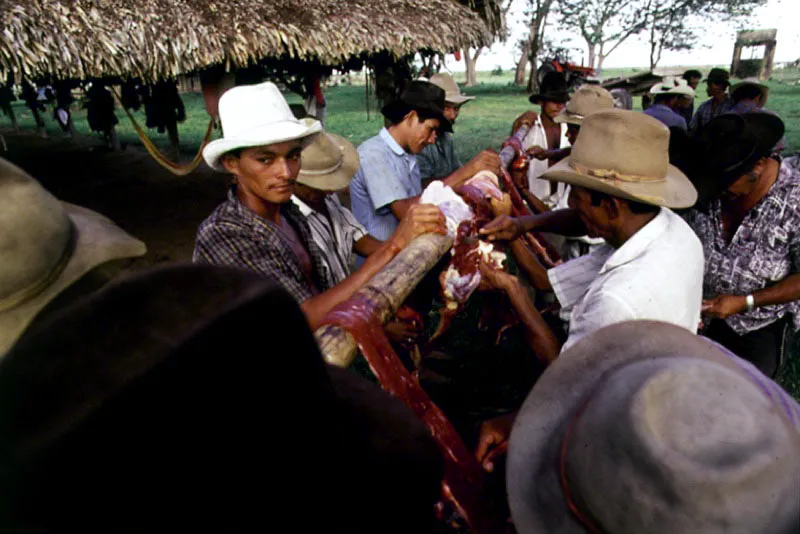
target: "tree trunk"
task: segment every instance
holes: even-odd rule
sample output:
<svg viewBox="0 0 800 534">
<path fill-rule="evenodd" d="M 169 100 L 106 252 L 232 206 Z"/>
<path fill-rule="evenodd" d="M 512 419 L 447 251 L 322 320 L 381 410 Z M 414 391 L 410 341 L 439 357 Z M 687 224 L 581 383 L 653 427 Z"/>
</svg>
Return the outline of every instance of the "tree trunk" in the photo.
<svg viewBox="0 0 800 534">
<path fill-rule="evenodd" d="M 516 85 L 524 85 L 527 66 L 529 62 L 530 46 L 530 42 L 526 41 L 522 48 L 522 54 L 517 64 L 516 69 L 514 83 Z"/>
<path fill-rule="evenodd" d="M 588 47 L 588 66 L 592 68 L 596 68 L 596 49 L 594 44 L 587 43 Z"/>
<path fill-rule="evenodd" d="M 531 65 L 530 73 L 529 74 L 528 81 L 526 89 L 530 93 L 537 91 L 538 87 L 537 67 L 535 61 L 530 61 Z"/>
<path fill-rule="evenodd" d="M 540 35 L 532 40 L 530 47 L 529 56 L 529 61 L 531 69 L 528 80 L 527 89 L 529 92 L 533 92 L 538 89 L 538 76 L 537 67 L 538 61 L 537 61 L 542 42 L 543 35 Z"/>
<path fill-rule="evenodd" d="M 466 69 L 466 82 L 464 86 L 471 87 L 477 84 L 476 62 L 482 50 L 481 47 L 475 50 L 474 56 L 471 54 L 469 49 L 464 49 L 464 58 Z"/>
</svg>

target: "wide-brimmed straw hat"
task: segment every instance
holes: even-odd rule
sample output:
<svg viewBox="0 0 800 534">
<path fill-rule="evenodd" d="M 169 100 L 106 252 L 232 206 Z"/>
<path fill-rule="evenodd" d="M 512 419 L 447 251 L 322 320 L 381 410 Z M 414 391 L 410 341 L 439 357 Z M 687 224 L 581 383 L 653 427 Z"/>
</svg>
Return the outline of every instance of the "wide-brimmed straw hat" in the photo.
<svg viewBox="0 0 800 534">
<path fill-rule="evenodd" d="M 761 103 L 764 104 L 768 98 L 769 92 L 769 87 L 761 82 L 758 78 L 750 77 L 731 85 L 729 93 L 734 100 L 736 100 L 736 92 L 740 89 L 746 87 L 753 87 L 757 88 L 761 97 Z"/>
<path fill-rule="evenodd" d="M 694 98 L 695 92 L 688 84 L 687 80 L 682 78 L 668 77 L 652 86 L 649 92 L 653 95 L 677 95 Z"/>
<path fill-rule="evenodd" d="M 660 122 L 642 113 L 617 109 L 595 112 L 584 119 L 580 135 L 572 148 L 571 155 L 549 169 L 541 177 L 548 180 L 562 182 L 647 204 L 676 208 L 686 208 L 692 206 L 697 198 L 697 192 L 687 177 L 677 168 L 669 164 L 669 129 Z"/>
<path fill-rule="evenodd" d="M 596 85 L 584 85 L 575 92 L 567 103 L 565 107 L 553 120 L 557 123 L 565 123 L 577 125 L 581 125 L 585 117 L 598 111 L 614 109 L 614 99 L 610 92 L 604 88 Z"/>
<path fill-rule="evenodd" d="M 429 80 L 429 82 L 439 87 L 445 91 L 445 102 L 456 105 L 460 105 L 464 103 L 475 99 L 475 97 L 463 95 L 459 87 L 451 75 L 446 73 L 439 73 L 432 76 Z"/>
<path fill-rule="evenodd" d="M 529 101 L 534 104 L 539 104 L 544 101 L 548 101 L 560 103 L 566 103 L 569 99 L 569 93 L 566 79 L 563 73 L 551 72 L 546 74 L 540 85 L 539 92 L 534 94 L 529 97 Z"/>
<path fill-rule="evenodd" d="M 381 111 L 383 115 L 391 121 L 398 122 L 409 113 L 413 111 L 423 112 L 434 117 L 440 121 L 439 130 L 445 132 L 452 132 L 452 124 L 444 115 L 445 91 L 438 86 L 426 81 L 416 80 L 408 83 L 401 95 L 397 98 L 384 106 Z"/>
<path fill-rule="evenodd" d="M 0 365 L 0 524 L 6 532 L 109 532 L 208 531 L 246 532 L 273 528 L 276 517 L 293 518 L 312 530 L 342 532 L 392 532 L 431 531 L 443 471 L 440 451 L 425 426 L 400 402 L 354 373 L 325 365 L 302 309 L 286 291 L 258 274 L 242 270 L 189 264 L 164 267 L 116 280 L 84 300 L 47 318 L 27 332 Z"/>
<path fill-rule="evenodd" d="M 348 187 L 353 177 L 359 169 L 360 163 L 359 155 L 354 145 L 342 136 L 323 131 L 302 152 L 301 168 L 298 175 L 297 182 L 312 188 L 325 191 L 340 191 Z"/>
<path fill-rule="evenodd" d="M 223 137 L 210 142 L 203 150 L 203 156 L 207 164 L 215 170 L 224 171 L 225 169 L 220 160 L 224 154 L 238 149 L 262 146 L 296 140 L 302 140 L 304 146 L 313 140 L 313 135 L 321 131 L 321 124 L 317 121 L 309 118 L 301 119 L 296 118 L 277 86 L 269 81 L 260 84 L 234 87 L 223 94 L 219 101 L 219 114 L 223 133 Z"/>
<path fill-rule="evenodd" d="M 104 216 L 79 206 L 60 202 L 22 169 L 0 158 L 0 228 L 4 229 L 0 237 L 0 358 L 7 351 L 40 311 L 64 290 L 94 268 L 109 261 L 140 256 L 146 253 L 146 245 L 125 232 Z"/>
<path fill-rule="evenodd" d="M 509 502 L 516 529 L 521 534 L 580 534 L 606 532 L 616 534 L 650 534 L 797 533 L 800 523 L 800 407 L 787 393 L 748 363 L 713 342 L 673 325 L 644 320 L 614 325 L 598 331 L 562 354 L 542 375 L 521 408 L 511 434 L 507 470 Z"/>
</svg>

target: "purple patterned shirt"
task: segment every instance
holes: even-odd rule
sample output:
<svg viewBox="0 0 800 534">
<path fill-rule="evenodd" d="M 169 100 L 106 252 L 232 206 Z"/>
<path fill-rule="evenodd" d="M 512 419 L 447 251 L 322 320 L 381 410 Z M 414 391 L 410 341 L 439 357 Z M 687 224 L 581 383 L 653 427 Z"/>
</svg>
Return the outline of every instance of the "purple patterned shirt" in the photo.
<svg viewBox="0 0 800 534">
<path fill-rule="evenodd" d="M 703 294 L 705 300 L 721 295 L 748 295 L 780 281 L 792 274 L 800 272 L 800 170 L 782 163 L 777 181 L 764 197 L 747 214 L 728 245 L 722 237 L 721 203 L 718 199 L 711 203 L 707 214 L 695 209 L 686 215 L 687 221 L 697 234 L 703 245 L 705 260 L 705 270 Z M 742 334 L 765 327 L 788 314 L 792 314 L 795 327 L 800 329 L 800 300 L 788 303 L 759 307 L 751 311 L 734 315 L 726 319 L 727 324 L 737 333 Z"/>
</svg>

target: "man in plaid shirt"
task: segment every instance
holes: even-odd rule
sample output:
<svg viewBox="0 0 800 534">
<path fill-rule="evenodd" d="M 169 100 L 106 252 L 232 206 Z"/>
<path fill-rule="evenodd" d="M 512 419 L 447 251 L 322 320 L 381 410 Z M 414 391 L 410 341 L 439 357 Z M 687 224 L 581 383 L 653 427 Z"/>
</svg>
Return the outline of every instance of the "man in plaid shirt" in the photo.
<svg viewBox="0 0 800 534">
<path fill-rule="evenodd" d="M 335 287 L 323 265 L 322 251 L 314 244 L 307 222 L 291 201 L 300 167 L 302 149 L 322 130 L 317 120 L 296 120 L 276 85 L 267 82 L 259 85 L 236 87 L 226 92 L 219 101 L 219 111 L 225 137 L 207 144 L 203 152 L 204 160 L 215 170 L 231 172 L 237 184 L 231 188 L 227 198 L 199 227 L 193 257 L 194 262 L 239 267 L 264 274 L 283 286 L 300 304 L 312 328 L 318 327 L 329 310 L 349 298 L 376 274 L 417 235 L 429 232 L 446 233 L 443 216 L 437 207 L 419 204 L 410 209 L 393 235 L 353 274 Z"/>
<path fill-rule="evenodd" d="M 730 84 L 728 71 L 719 68 L 715 68 L 710 71 L 707 80 L 707 95 L 711 98 L 699 106 L 689 125 L 689 129 L 690 133 L 695 133 L 704 127 L 714 118 L 724 113 L 730 112 L 734 104 L 727 92 L 728 88 Z"/>
</svg>

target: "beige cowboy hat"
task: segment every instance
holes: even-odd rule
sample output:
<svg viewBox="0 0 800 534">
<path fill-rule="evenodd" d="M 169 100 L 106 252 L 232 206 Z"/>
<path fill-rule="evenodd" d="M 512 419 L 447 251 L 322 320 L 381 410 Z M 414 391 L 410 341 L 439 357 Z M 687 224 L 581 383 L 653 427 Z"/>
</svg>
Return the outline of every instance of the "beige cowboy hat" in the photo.
<svg viewBox="0 0 800 534">
<path fill-rule="evenodd" d="M 653 85 L 650 90 L 650 94 L 655 95 L 663 94 L 666 95 L 677 95 L 694 98 L 696 92 L 688 85 L 688 81 L 682 78 L 666 77 L 661 81 Z"/>
<path fill-rule="evenodd" d="M 670 133 L 667 127 L 657 120 L 642 113 L 618 109 L 612 109 L 591 114 L 582 121 L 581 133 L 571 151 L 571 155 L 550 168 L 540 177 L 548 180 L 557 181 L 648 204 L 676 208 L 689 208 L 697 201 L 697 191 L 687 177 L 675 167 L 669 164 L 668 149 Z"/>
<path fill-rule="evenodd" d="M 752 86 L 758 88 L 761 96 L 761 104 L 763 105 L 767 100 L 769 92 L 769 87 L 761 82 L 758 78 L 753 77 L 742 80 L 730 86 L 729 94 L 733 97 L 737 90 L 746 86 Z"/>
<path fill-rule="evenodd" d="M 614 99 L 610 92 L 604 88 L 596 85 L 584 85 L 575 92 L 567 103 L 565 107 L 553 120 L 557 123 L 565 123 L 577 125 L 581 125 L 585 117 L 595 112 L 614 108 Z"/>
<path fill-rule="evenodd" d="M 314 135 L 321 131 L 321 123 L 312 119 L 296 119 L 276 84 L 269 82 L 259 84 L 234 87 L 223 94 L 219 101 L 219 115 L 223 132 L 223 137 L 210 142 L 203 150 L 203 156 L 207 164 L 212 168 L 219 171 L 225 170 L 220 160 L 224 154 L 238 149 L 262 146 L 296 140 L 301 140 L 304 146 L 312 141 Z"/>
<path fill-rule="evenodd" d="M 596 332 L 560 355 L 539 379 L 520 410 L 511 433 L 507 468 L 509 504 L 518 533 L 583 534 L 594 531 L 621 534 L 651 534 L 796 533 L 800 527 L 800 406 L 785 392 L 751 365 L 715 343 L 674 325 L 649 321 L 619 323 Z"/>
<path fill-rule="evenodd" d="M 456 105 L 460 105 L 464 103 L 475 99 L 477 97 L 463 95 L 458 85 L 450 74 L 440 73 L 432 76 L 429 80 L 429 82 L 439 87 L 445 91 L 445 102 Z"/>
<path fill-rule="evenodd" d="M 24 171 L 0 157 L 0 228 L 4 229 L 0 236 L 0 350 L 0 357 L 5 354 L 38 313 L 60 293 L 92 269 L 111 260 L 141 256 L 147 252 L 145 244 L 129 235 L 104 216 L 79 206 L 60 202 Z"/>
<path fill-rule="evenodd" d="M 360 163 L 359 155 L 354 145 L 342 136 L 323 131 L 302 152 L 301 168 L 297 179 L 297 183 L 316 189 L 326 191 L 340 191 L 348 187 L 353 177 L 359 169 Z"/>
</svg>

